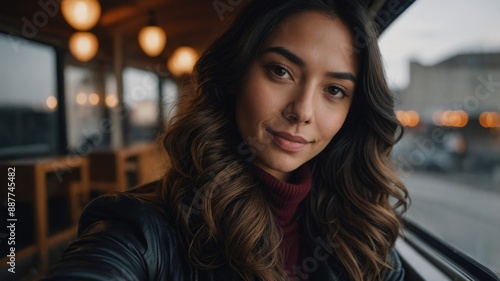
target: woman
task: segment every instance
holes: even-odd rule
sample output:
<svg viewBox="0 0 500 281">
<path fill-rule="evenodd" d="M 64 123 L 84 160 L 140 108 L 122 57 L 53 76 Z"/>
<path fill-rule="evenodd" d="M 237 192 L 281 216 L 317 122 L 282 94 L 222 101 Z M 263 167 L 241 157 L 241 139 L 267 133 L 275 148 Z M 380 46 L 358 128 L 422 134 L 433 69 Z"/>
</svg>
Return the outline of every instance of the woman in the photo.
<svg viewBox="0 0 500 281">
<path fill-rule="evenodd" d="M 79 238 L 71 244 L 47 280 L 353 280 L 403 280 L 404 272 L 393 247 L 401 226 L 395 208 L 406 210 L 407 191 L 393 170 L 389 156 L 399 128 L 394 112 L 394 103 L 385 81 L 375 32 L 364 8 L 352 1 L 302 0 L 276 1 L 255 0 L 249 3 L 229 28 L 203 53 L 196 66 L 198 92 L 187 98 L 165 133 L 163 142 L 173 164 L 162 181 L 143 186 L 127 193 L 108 195 L 92 202 L 86 209 L 80 221 Z M 390 204 L 389 197 L 395 198 L 395 205 Z"/>
</svg>

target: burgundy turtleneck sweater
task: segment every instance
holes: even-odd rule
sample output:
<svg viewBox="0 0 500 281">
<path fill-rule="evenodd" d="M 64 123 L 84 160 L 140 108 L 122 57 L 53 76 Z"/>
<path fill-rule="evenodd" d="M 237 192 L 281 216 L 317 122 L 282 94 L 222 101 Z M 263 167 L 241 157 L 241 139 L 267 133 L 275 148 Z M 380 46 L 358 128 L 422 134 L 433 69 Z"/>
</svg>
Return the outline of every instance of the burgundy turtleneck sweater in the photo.
<svg viewBox="0 0 500 281">
<path fill-rule="evenodd" d="M 285 268 L 290 278 L 297 276 L 293 272 L 293 265 L 300 265 L 299 258 L 301 253 L 300 236 L 300 223 L 297 219 L 298 213 L 298 207 L 310 191 L 312 182 L 312 171 L 306 163 L 293 172 L 290 182 L 284 182 L 276 178 L 262 169 L 255 167 L 255 172 L 256 176 L 269 196 L 272 207 L 278 223 L 281 227 L 283 236 L 283 240 L 281 246 L 285 261 Z"/>
</svg>

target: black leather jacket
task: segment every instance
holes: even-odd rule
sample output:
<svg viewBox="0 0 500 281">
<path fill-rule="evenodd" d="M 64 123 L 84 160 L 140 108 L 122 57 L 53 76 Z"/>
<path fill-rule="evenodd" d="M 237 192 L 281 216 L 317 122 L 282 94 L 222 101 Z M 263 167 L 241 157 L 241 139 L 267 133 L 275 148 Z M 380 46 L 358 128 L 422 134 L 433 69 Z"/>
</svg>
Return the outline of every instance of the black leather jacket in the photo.
<svg viewBox="0 0 500 281">
<path fill-rule="evenodd" d="M 66 250 L 61 260 L 43 280 L 91 280 L 114 281 L 163 280 L 176 281 L 197 280 L 202 281 L 207 280 L 216 281 L 236 280 L 228 268 L 207 271 L 194 268 L 189 261 L 186 249 L 181 243 L 180 234 L 176 229 L 172 220 L 154 199 L 150 200 L 143 196 L 136 196 L 143 194 L 154 194 L 153 190 L 158 186 L 159 182 L 154 182 L 131 192 L 109 194 L 92 201 L 85 209 L 80 219 L 79 225 L 78 238 L 72 242 Z M 332 280 L 345 280 L 342 276 L 342 270 L 336 266 L 329 253 L 334 253 L 332 249 L 319 238 L 315 247 L 311 248 L 311 255 L 304 259 L 299 276 L 307 277 L 311 280 L 327 281 Z M 397 254 L 393 250 L 394 271 L 389 272 L 384 279 L 390 281 L 403 280 L 404 272 Z"/>
</svg>

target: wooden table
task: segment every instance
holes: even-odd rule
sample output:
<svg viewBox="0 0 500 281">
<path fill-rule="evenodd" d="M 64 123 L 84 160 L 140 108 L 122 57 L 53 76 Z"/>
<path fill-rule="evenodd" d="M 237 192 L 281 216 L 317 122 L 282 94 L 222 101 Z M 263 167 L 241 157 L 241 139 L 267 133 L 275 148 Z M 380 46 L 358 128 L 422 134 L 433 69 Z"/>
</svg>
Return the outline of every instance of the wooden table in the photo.
<svg viewBox="0 0 500 281">
<path fill-rule="evenodd" d="M 167 158 L 157 143 L 142 143 L 129 146 L 102 150 L 98 150 L 91 152 L 89 156 L 90 164 L 90 185 L 92 190 L 100 193 L 104 193 L 112 191 L 125 191 L 134 185 L 138 185 L 153 181 L 161 178 L 166 169 Z M 127 173 L 134 173 L 138 181 L 132 184 L 127 177 Z"/>
<path fill-rule="evenodd" d="M 15 167 L 15 198 L 16 202 L 32 202 L 34 206 L 33 210 L 35 237 L 35 245 L 29 246 L 22 250 L 20 249 L 15 253 L 18 260 L 38 252 L 39 269 L 44 272 L 48 269 L 49 253 L 49 248 L 69 239 L 76 234 L 78 218 L 84 205 L 89 199 L 89 173 L 88 158 L 80 156 L 62 156 L 64 157 L 48 158 L 24 159 L 5 162 L 0 162 L 0 173 L 7 173 L 8 167 Z M 70 227 L 56 234 L 49 237 L 48 224 L 48 200 L 49 194 L 46 180 L 49 173 L 54 173 L 58 181 L 58 186 L 64 186 L 68 188 L 67 192 L 72 222 Z M 0 192 L 0 197 L 4 198 L 7 196 L 7 192 Z M 6 189 L 7 184 L 6 181 L 1 183 Z M 0 261 L 4 264 L 4 258 Z M 21 229 L 16 229 L 16 231 L 21 231 Z M 1 179 L 7 178 L 2 176 Z"/>
</svg>

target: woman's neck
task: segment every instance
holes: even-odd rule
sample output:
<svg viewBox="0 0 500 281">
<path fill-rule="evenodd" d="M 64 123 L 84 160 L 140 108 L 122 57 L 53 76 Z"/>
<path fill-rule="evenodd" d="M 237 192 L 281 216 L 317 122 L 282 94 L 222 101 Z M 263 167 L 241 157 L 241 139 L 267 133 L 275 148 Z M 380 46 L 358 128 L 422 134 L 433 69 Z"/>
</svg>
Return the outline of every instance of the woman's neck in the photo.
<svg viewBox="0 0 500 281">
<path fill-rule="evenodd" d="M 312 173 L 310 167 L 306 163 L 291 173 L 287 183 L 275 177 L 257 166 L 254 169 L 256 177 L 269 197 L 276 216 L 280 223 L 287 223 L 295 217 L 298 207 L 310 191 L 312 183 Z"/>
</svg>

